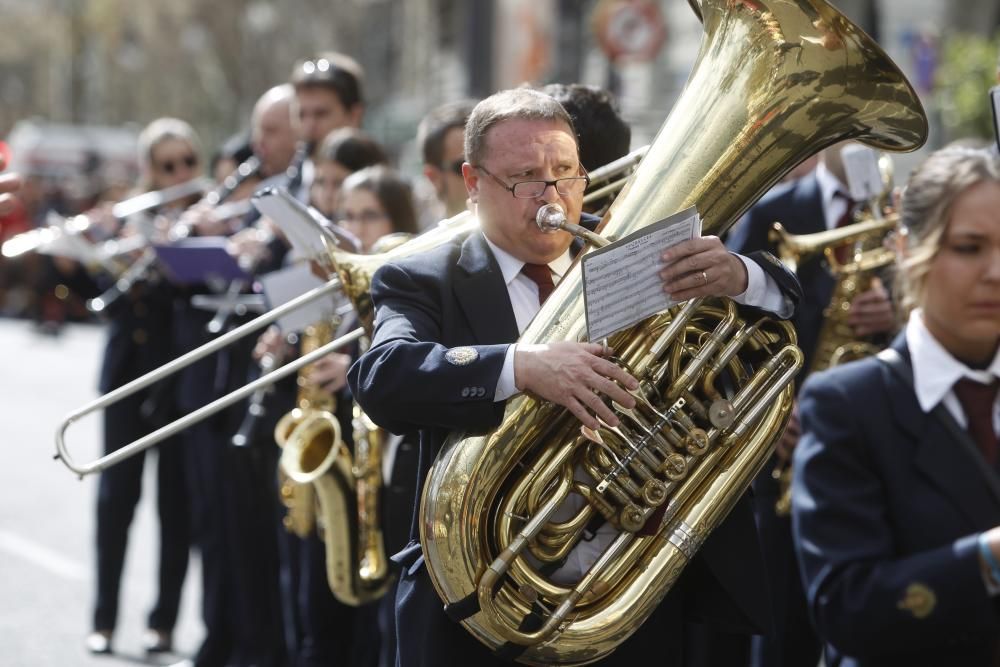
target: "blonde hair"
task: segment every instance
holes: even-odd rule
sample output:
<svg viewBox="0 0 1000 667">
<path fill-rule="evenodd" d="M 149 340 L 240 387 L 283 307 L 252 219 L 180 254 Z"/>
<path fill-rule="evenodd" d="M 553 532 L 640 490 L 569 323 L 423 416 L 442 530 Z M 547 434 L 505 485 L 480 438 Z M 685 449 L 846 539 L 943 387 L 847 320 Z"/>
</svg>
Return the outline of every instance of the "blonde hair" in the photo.
<svg viewBox="0 0 1000 667">
<path fill-rule="evenodd" d="M 141 171 L 140 190 L 145 191 L 152 189 L 152 153 L 159 144 L 167 140 L 175 139 L 187 142 L 195 153 L 200 153 L 200 143 L 194 129 L 186 122 L 177 118 L 164 117 L 152 121 L 140 134 L 138 140 L 138 161 Z"/>
<path fill-rule="evenodd" d="M 959 145 L 950 145 L 933 153 L 911 175 L 903 195 L 900 211 L 900 221 L 907 249 L 906 256 L 899 261 L 896 278 L 896 292 L 899 296 L 900 309 L 904 317 L 923 302 L 930 265 L 939 250 L 951 216 L 951 209 L 958 197 L 969 188 L 981 182 L 992 181 L 1000 182 L 1000 159 L 995 151 Z"/>
</svg>

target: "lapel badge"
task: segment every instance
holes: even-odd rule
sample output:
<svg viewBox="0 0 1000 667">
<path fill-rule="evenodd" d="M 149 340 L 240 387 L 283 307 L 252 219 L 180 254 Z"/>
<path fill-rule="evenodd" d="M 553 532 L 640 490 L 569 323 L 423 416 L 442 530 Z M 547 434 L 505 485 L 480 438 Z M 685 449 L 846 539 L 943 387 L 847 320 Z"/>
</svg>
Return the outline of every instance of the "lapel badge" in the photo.
<svg viewBox="0 0 1000 667">
<path fill-rule="evenodd" d="M 457 366 L 465 366 L 470 364 L 477 360 L 479 355 L 476 349 L 471 347 L 457 347 L 448 350 L 445 355 L 445 359 L 451 364 Z"/>
<path fill-rule="evenodd" d="M 933 611 L 936 605 L 936 596 L 932 590 L 924 584 L 917 582 L 907 586 L 904 597 L 897 604 L 897 608 L 901 610 L 908 611 L 917 619 L 923 619 L 929 616 Z"/>
</svg>

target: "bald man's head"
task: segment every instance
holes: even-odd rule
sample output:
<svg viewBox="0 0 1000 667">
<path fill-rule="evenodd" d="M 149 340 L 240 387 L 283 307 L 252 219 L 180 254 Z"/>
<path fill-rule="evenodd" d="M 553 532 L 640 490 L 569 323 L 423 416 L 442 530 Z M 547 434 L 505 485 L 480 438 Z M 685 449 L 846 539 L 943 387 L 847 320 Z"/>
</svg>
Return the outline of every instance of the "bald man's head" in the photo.
<svg viewBox="0 0 1000 667">
<path fill-rule="evenodd" d="M 293 86 L 287 83 L 270 89 L 261 96 L 254 107 L 251 119 L 252 126 L 251 131 L 253 151 L 261 161 L 261 175 L 265 178 L 284 171 L 292 160 L 296 145 L 296 134 L 292 125 L 291 104 L 295 94 Z"/>
</svg>

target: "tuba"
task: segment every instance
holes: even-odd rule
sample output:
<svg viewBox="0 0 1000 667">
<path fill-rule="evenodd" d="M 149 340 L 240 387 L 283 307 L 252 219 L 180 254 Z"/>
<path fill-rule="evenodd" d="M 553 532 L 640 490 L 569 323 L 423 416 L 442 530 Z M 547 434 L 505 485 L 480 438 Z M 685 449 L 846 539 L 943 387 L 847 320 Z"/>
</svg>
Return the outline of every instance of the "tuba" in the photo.
<svg viewBox="0 0 1000 667">
<path fill-rule="evenodd" d="M 483 644 L 528 664 L 585 665 L 608 655 L 646 620 L 712 531 L 722 521 L 767 460 L 791 409 L 794 377 L 803 363 L 789 323 L 743 317 L 729 299 L 696 299 L 610 337 L 618 362 L 640 380 L 633 411 L 616 406 L 622 425 L 584 434 L 567 410 L 523 394 L 508 401 L 500 427 L 485 435 L 456 434 L 441 450 L 426 480 L 419 515 L 424 558 L 434 585 L 450 614 Z M 849 137 L 886 150 L 914 150 L 926 140 L 927 122 L 913 88 L 875 43 L 823 0 L 702 0 L 693 4 L 706 30 L 701 51 L 683 94 L 639 166 L 597 229 L 607 239 L 619 238 L 689 206 L 696 206 L 708 234 L 720 234 L 787 171 L 818 150 Z M 521 337 L 522 344 L 586 338 L 579 261 L 562 280 Z M 616 537 L 577 583 L 558 583 L 541 573 L 572 550 L 593 518 L 602 518 L 617 529 Z M 567 519 L 551 520 L 572 493 L 582 508 Z"/>
</svg>

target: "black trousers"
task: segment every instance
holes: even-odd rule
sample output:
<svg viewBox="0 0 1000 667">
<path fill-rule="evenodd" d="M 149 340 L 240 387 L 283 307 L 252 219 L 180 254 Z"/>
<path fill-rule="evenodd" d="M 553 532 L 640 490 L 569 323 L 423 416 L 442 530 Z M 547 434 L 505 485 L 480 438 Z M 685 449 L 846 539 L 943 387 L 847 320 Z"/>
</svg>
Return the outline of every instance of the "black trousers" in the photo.
<svg viewBox="0 0 1000 667">
<path fill-rule="evenodd" d="M 378 602 L 355 608 L 342 604 L 332 594 L 327 580 L 325 543 L 314 533 L 304 539 L 289 533 L 279 521 L 278 530 L 282 556 L 282 594 L 286 623 L 286 644 L 294 658 L 289 663 L 295 667 L 376 667 L 379 662 L 379 644 Z"/>
<path fill-rule="evenodd" d="M 608 657 L 593 664 L 603 667 L 632 667 L 636 665 L 666 667 L 738 667 L 746 664 L 749 657 L 750 635 L 700 623 L 697 612 L 699 588 L 691 585 L 686 572 L 667 596 L 639 629 Z M 425 566 L 413 565 L 403 575 L 397 589 L 397 667 L 497 667 L 512 664 L 495 656 L 460 625 L 446 617 Z"/>
<path fill-rule="evenodd" d="M 114 630 L 117 621 L 120 585 L 130 525 L 140 496 L 145 454 L 140 454 L 107 469 L 100 476 L 97 506 L 97 595 L 93 618 L 93 628 L 99 630 Z M 148 617 L 148 627 L 169 631 L 175 626 L 182 587 L 187 569 L 190 543 L 190 514 L 185 477 L 184 452 L 172 438 L 157 446 L 157 502 L 160 530 L 158 597 Z M 145 414 L 142 408 L 146 394 L 142 392 L 108 408 L 104 414 L 104 450 L 109 453 L 163 425 L 156 419 Z"/>
<path fill-rule="evenodd" d="M 235 448 L 229 442 L 232 428 L 223 420 L 208 420 L 189 429 L 185 444 L 190 477 L 196 542 L 201 553 L 203 576 L 203 617 L 206 635 L 195 659 L 197 667 L 277 667 L 285 664 L 281 612 L 278 590 L 278 555 L 273 529 L 275 518 L 270 483 L 275 457 L 272 452 L 251 448 Z"/>
<path fill-rule="evenodd" d="M 774 613 L 774 634 L 753 637 L 751 667 L 811 667 L 819 663 L 821 652 L 821 645 L 809 617 L 808 606 L 795 555 L 790 516 L 779 517 L 775 512 L 775 505 L 780 492 L 778 483 L 770 476 L 775 462 L 774 457 L 754 481 L 754 512 L 763 553 Z"/>
</svg>

